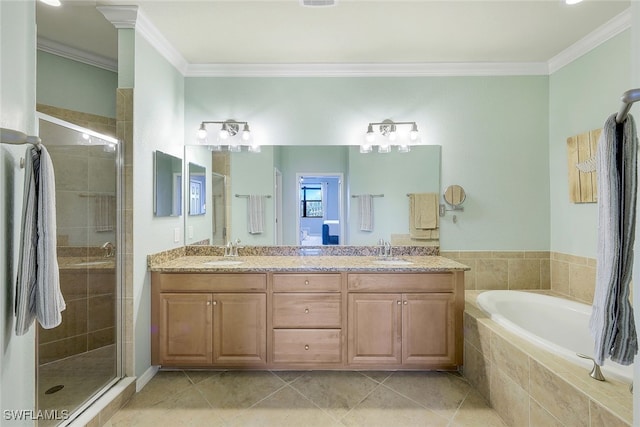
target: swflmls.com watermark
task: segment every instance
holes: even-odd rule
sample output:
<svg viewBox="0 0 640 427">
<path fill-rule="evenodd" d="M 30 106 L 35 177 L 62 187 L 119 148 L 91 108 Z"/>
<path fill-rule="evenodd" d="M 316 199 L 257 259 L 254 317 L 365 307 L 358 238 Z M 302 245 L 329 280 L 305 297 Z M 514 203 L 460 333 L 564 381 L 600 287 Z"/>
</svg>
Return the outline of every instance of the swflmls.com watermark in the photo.
<svg viewBox="0 0 640 427">
<path fill-rule="evenodd" d="M 46 420 L 51 420 L 60 421 L 69 419 L 70 414 L 68 410 L 3 410 L 3 417 L 5 421 L 33 421 L 37 420 L 41 421 Z"/>
</svg>

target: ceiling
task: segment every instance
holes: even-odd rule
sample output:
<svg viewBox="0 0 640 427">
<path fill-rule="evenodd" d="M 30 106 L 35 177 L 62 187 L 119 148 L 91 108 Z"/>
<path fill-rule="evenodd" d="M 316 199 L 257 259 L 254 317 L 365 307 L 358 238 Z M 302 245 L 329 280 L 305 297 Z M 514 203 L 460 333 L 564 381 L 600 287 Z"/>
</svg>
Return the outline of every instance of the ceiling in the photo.
<svg viewBox="0 0 640 427">
<path fill-rule="evenodd" d="M 37 3 L 37 25 L 39 37 L 82 51 L 89 52 L 115 61 L 117 54 L 117 31 L 96 9 L 96 5 L 139 5 L 139 9 L 189 64 L 397 64 L 409 63 L 546 62 L 628 8 L 630 1 L 588 0 L 573 6 L 566 6 L 563 0 L 446 1 L 354 0 L 341 0 L 333 7 L 302 7 L 298 0 L 281 0 L 171 1 L 167 0 L 125 1 L 107 0 L 101 1 L 63 0 L 63 7 L 55 8 Z"/>
</svg>

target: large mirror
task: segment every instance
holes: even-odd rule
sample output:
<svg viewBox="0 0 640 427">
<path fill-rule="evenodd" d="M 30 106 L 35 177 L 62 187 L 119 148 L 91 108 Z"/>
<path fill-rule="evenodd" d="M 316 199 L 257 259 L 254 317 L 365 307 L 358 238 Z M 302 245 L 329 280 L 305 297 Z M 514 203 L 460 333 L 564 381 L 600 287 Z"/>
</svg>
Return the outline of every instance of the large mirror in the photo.
<svg viewBox="0 0 640 427">
<path fill-rule="evenodd" d="M 228 240 L 240 239 L 245 245 L 374 245 L 381 239 L 391 241 L 396 245 L 438 245 L 438 231 L 432 233 L 435 238 L 414 240 L 410 234 L 410 193 L 439 193 L 441 146 L 412 146 L 410 153 L 376 153 L 360 154 L 358 146 L 262 146 L 260 153 L 248 152 L 209 151 L 206 146 L 185 146 L 185 161 L 205 165 L 207 175 L 206 188 L 212 187 L 215 178 L 219 181 L 220 195 L 215 214 L 209 209 L 201 216 L 185 215 L 186 244 L 223 244 Z M 226 217 L 222 225 L 219 219 Z"/>
<path fill-rule="evenodd" d="M 154 151 L 154 213 L 156 217 L 179 216 L 182 214 L 182 194 L 183 190 L 182 167 L 182 159 L 160 151 Z"/>
</svg>

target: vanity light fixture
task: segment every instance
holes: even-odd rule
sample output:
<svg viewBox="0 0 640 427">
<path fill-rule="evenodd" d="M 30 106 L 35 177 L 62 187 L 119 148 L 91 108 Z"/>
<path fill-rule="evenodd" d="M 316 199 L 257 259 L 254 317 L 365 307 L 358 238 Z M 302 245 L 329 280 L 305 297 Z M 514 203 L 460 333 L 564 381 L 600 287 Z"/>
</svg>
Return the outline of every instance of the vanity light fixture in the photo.
<svg viewBox="0 0 640 427">
<path fill-rule="evenodd" d="M 235 152 L 241 151 L 243 146 L 247 146 L 247 151 L 257 153 L 261 151 L 259 145 L 253 144 L 251 140 L 252 136 L 248 122 L 244 121 L 228 120 L 224 121 L 202 121 L 197 133 L 197 137 L 199 144 L 208 145 L 211 151 L 222 151 L 223 147 L 226 147 L 228 151 Z M 208 136 L 207 125 L 214 124 L 220 125 L 216 140 L 214 144 L 209 144 L 207 138 Z M 242 124 L 242 130 L 240 133 L 240 127 Z"/>
<path fill-rule="evenodd" d="M 365 141 L 360 148 L 360 153 L 369 153 L 373 151 L 373 144 L 378 146 L 378 153 L 389 153 L 394 145 L 398 145 L 398 152 L 405 153 L 410 151 L 410 144 L 419 142 L 419 134 L 416 122 L 395 122 L 386 118 L 383 122 L 371 123 L 368 124 L 367 131 L 364 137 Z M 405 135 L 398 135 L 398 126 L 411 125 L 411 130 Z M 379 133 L 375 133 L 374 126 L 378 126 Z M 381 139 L 378 144 L 375 144 L 376 139 Z"/>
</svg>

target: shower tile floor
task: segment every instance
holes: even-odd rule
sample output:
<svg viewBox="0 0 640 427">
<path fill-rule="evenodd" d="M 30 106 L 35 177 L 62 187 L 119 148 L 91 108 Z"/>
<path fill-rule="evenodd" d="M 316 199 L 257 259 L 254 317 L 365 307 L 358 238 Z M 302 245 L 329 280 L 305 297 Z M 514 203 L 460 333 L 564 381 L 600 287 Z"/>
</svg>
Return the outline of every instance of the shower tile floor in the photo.
<svg viewBox="0 0 640 427">
<path fill-rule="evenodd" d="M 189 371 L 176 370 L 160 372 L 104 425 L 108 427 L 133 426 L 139 427 L 150 426 L 321 426 L 422 426 L 477 427 L 506 426 L 498 415 L 477 392 L 460 374 L 441 372 L 302 371 Z"/>
<path fill-rule="evenodd" d="M 40 366 L 38 374 L 38 408 L 42 410 L 73 411 L 95 393 L 100 390 L 116 375 L 115 345 L 109 345 L 104 347 Z M 37 426 L 55 426 L 60 421 L 48 420 L 40 420 Z M 47 390 L 63 384 L 63 389 L 50 394 L 44 394 Z"/>
</svg>

